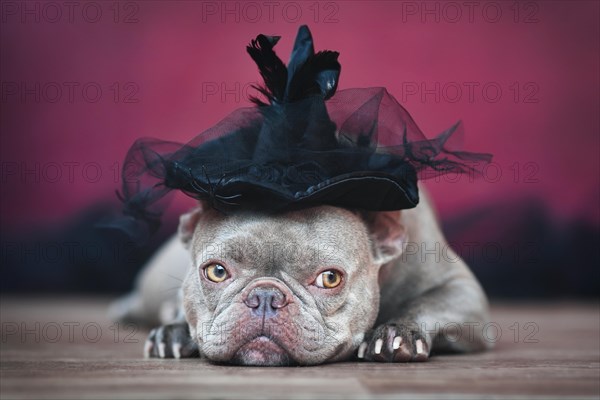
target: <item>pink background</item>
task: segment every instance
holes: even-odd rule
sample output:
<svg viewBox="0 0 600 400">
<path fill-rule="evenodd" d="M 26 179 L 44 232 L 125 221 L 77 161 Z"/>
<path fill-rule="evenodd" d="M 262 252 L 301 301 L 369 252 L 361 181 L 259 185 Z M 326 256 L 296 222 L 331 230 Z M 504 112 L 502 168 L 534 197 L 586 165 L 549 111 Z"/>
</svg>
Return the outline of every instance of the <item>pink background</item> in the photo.
<svg viewBox="0 0 600 400">
<path fill-rule="evenodd" d="M 263 1 L 246 7 L 244 2 L 146 2 L 119 3 L 118 24 L 112 2 L 95 2 L 83 12 L 85 2 L 80 3 L 71 17 L 62 5 L 62 16 L 52 23 L 56 11 L 39 2 L 27 2 L 33 14 L 23 13 L 23 2 L 3 2 L 1 32 L 1 215 L 3 229 L 26 228 L 60 223 L 98 201 L 114 202 L 119 183 L 115 173 L 131 143 L 141 135 L 185 142 L 238 107 L 248 105 L 242 87 L 259 79 L 257 69 L 245 51 L 246 44 L 259 33 L 282 35 L 276 51 L 286 61 L 299 24 L 309 23 L 317 49 L 339 50 L 342 69 L 340 88 L 384 86 L 407 108 L 426 135 L 434 136 L 461 118 L 465 125 L 465 149 L 492 153 L 502 176 L 494 180 L 498 169 L 488 170 L 488 177 L 474 182 L 427 182 L 444 218 L 481 204 L 515 203 L 525 199 L 538 199 L 559 224 L 577 220 L 599 225 L 599 6 L 597 2 L 477 2 L 472 15 L 461 1 L 453 10 L 443 2 L 280 2 L 271 16 Z M 96 85 L 102 89 L 102 97 L 94 103 L 81 92 L 86 84 L 92 97 Z M 33 88 L 39 83 L 39 100 L 19 87 Z M 181 198 L 170 212 L 177 212 L 191 203 Z M 130 93 L 133 86 L 135 103 L 126 103 L 123 96 Z M 102 12 L 98 22 L 87 22 L 95 17 L 96 5 Z M 437 95 L 421 91 L 421 83 L 428 91 L 440 86 Z M 115 101 L 114 82 L 120 83 L 119 99 Z M 56 87 L 62 88 L 62 96 L 53 102 Z M 70 100 L 67 81 L 76 87 Z M 503 91 L 497 101 L 492 101 L 498 87 Z M 471 99 L 466 85 L 476 85 Z M 221 16 L 224 7 L 235 11 Z M 221 84 L 233 92 L 222 93 Z M 463 14 L 454 22 L 457 9 Z M 495 23 L 497 8 L 502 12 Z M 421 13 L 432 8 L 433 14 Z"/>
</svg>

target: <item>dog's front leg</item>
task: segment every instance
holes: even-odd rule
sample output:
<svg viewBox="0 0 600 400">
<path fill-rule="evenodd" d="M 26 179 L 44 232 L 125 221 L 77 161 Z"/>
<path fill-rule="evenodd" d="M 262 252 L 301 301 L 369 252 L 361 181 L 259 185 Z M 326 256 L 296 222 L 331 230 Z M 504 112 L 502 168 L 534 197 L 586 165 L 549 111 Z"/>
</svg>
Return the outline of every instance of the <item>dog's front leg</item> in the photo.
<svg viewBox="0 0 600 400">
<path fill-rule="evenodd" d="M 385 311 L 381 313 L 374 329 L 367 334 L 358 351 L 358 357 L 369 361 L 392 362 L 424 361 L 428 359 L 431 352 L 463 352 L 478 351 L 490 347 L 492 343 L 483 336 L 483 328 L 489 319 L 485 295 L 476 280 L 470 277 L 456 277 L 402 304 L 387 306 Z"/>
</svg>

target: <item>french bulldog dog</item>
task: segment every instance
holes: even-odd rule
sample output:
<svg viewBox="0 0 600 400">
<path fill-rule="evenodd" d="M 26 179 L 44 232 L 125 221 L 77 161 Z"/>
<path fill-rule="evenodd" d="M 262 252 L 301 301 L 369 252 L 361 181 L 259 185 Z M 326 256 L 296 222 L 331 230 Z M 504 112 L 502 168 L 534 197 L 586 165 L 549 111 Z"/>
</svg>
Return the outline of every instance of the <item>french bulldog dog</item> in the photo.
<svg viewBox="0 0 600 400">
<path fill-rule="evenodd" d="M 178 237 L 172 239 L 158 252 L 138 278 L 135 291 L 113 305 L 113 315 L 127 320 L 163 325 L 151 331 L 145 346 L 145 356 L 163 358 L 204 357 L 213 362 L 263 366 L 310 365 L 355 359 L 377 362 L 426 361 L 432 352 L 470 352 L 489 348 L 482 329 L 488 320 L 488 305 L 484 292 L 464 262 L 448 247 L 428 198 L 421 186 L 421 201 L 415 209 L 390 212 L 366 212 L 323 206 L 276 214 L 246 212 L 224 215 L 202 204 L 180 218 Z"/>
</svg>

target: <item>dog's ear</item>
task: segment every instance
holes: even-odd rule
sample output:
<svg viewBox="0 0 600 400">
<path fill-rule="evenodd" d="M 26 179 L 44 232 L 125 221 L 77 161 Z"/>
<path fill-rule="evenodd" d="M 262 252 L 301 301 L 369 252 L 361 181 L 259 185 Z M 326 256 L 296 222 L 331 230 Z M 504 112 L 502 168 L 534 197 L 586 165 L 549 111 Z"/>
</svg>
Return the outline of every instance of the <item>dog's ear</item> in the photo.
<svg viewBox="0 0 600 400">
<path fill-rule="evenodd" d="M 361 214 L 369 231 L 372 242 L 373 253 L 375 264 L 379 265 L 383 265 L 399 257 L 402 253 L 404 246 L 407 241 L 407 233 L 405 228 L 401 222 L 401 211 L 388 211 L 384 212 L 368 212 Z"/>
<path fill-rule="evenodd" d="M 178 231 L 178 235 L 181 241 L 187 249 L 188 248 L 192 238 L 197 225 L 202 215 L 205 211 L 205 207 L 203 203 L 200 203 L 198 206 L 186 213 L 180 216 Z"/>
</svg>

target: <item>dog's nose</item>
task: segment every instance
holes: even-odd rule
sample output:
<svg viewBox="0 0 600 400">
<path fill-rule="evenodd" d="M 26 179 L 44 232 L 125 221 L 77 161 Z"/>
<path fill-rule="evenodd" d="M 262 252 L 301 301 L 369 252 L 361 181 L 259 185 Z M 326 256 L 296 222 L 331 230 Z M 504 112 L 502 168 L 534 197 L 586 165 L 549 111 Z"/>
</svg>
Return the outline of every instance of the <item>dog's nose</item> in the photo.
<svg viewBox="0 0 600 400">
<path fill-rule="evenodd" d="M 256 313 L 260 315 L 269 316 L 275 315 L 278 309 L 285 307 L 288 303 L 286 296 L 278 289 L 274 287 L 257 287 L 252 290 L 244 301 L 244 303 Z"/>
</svg>

